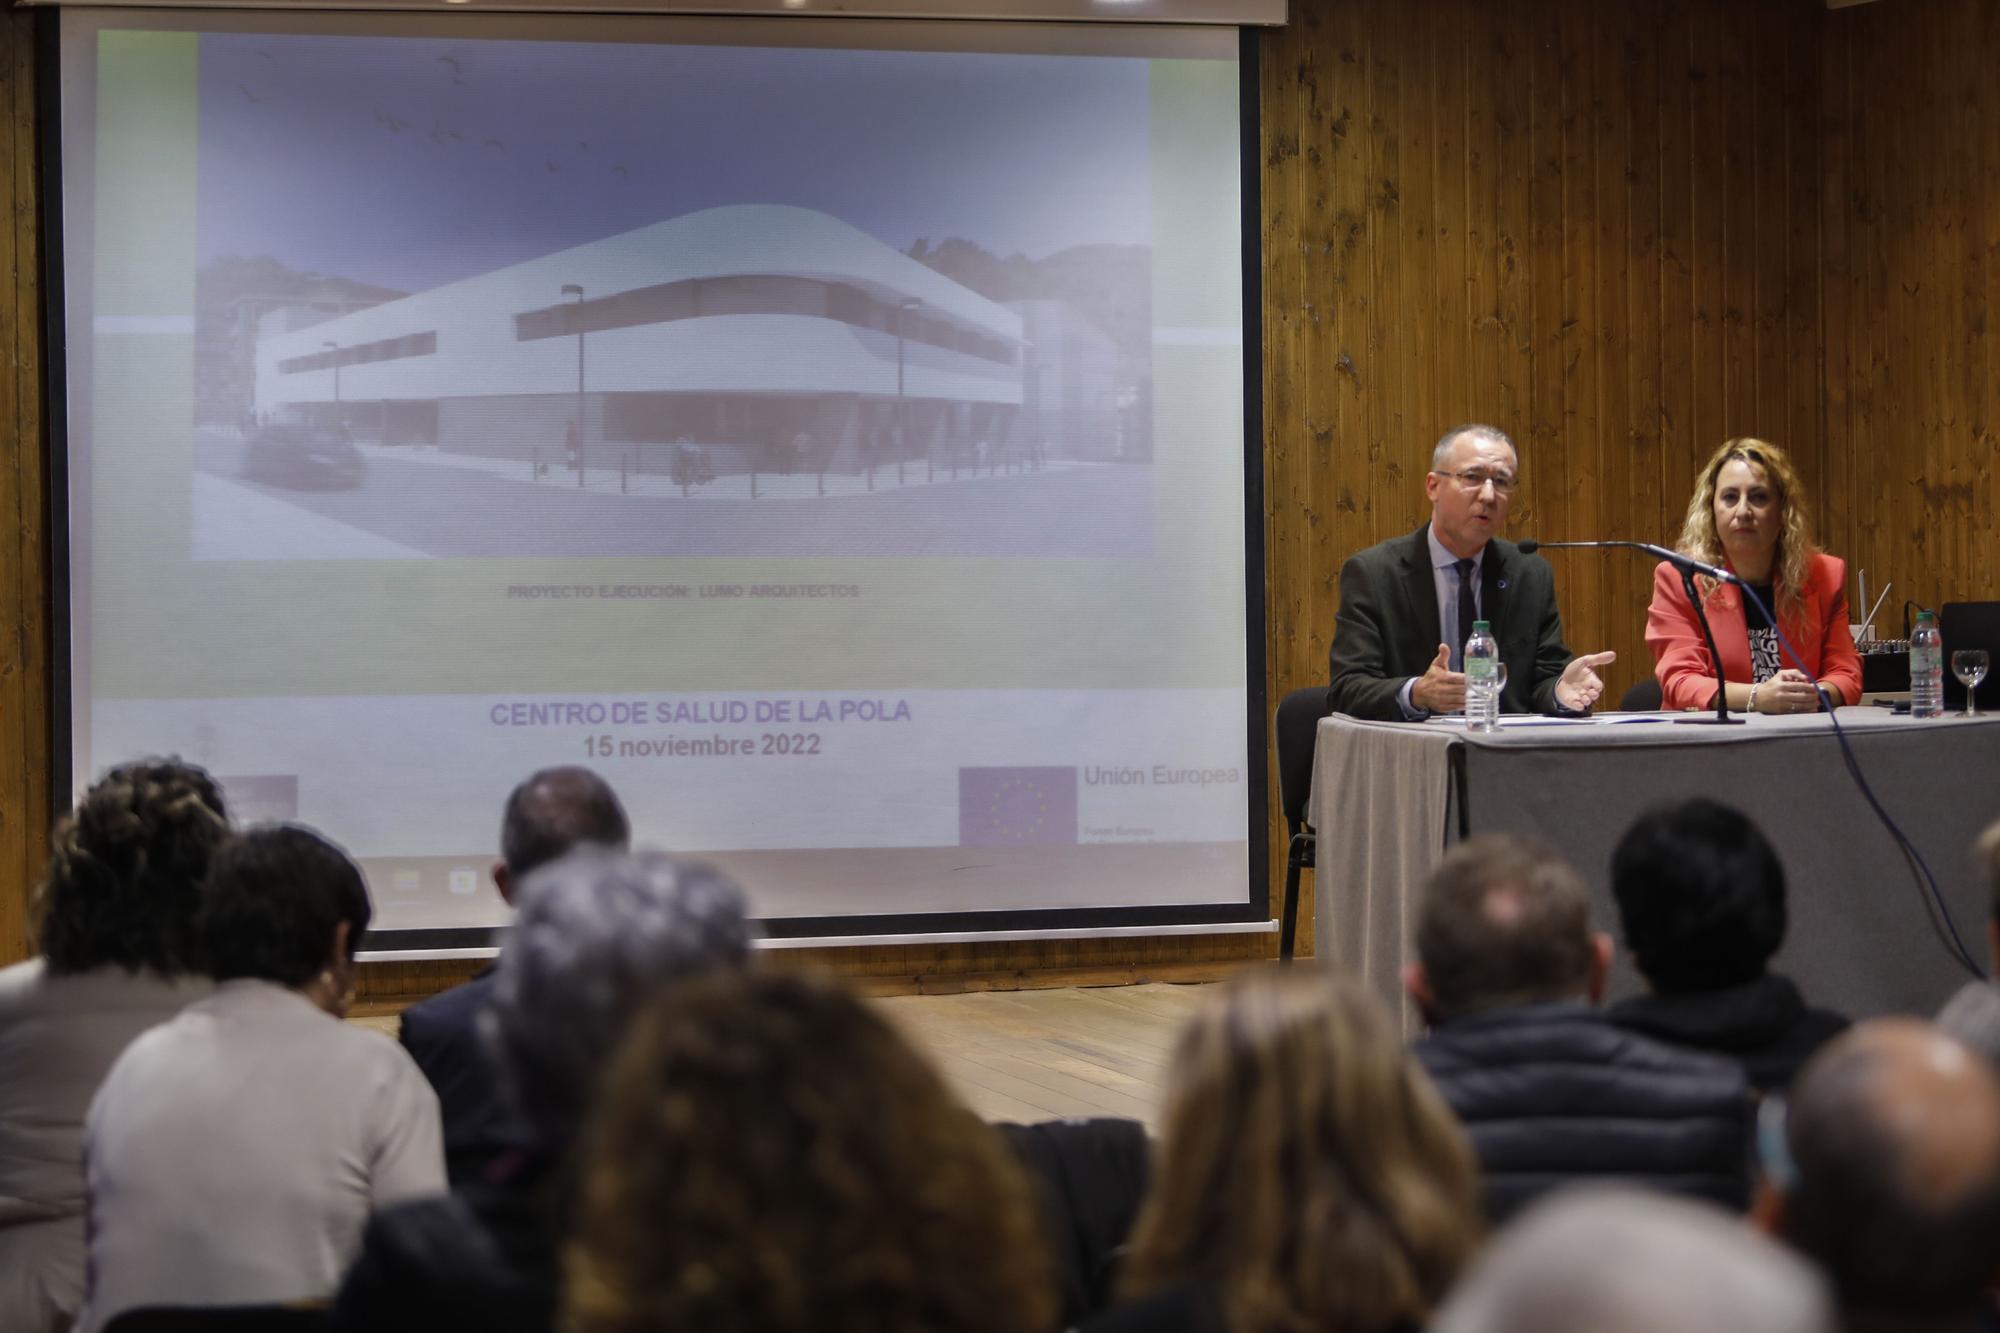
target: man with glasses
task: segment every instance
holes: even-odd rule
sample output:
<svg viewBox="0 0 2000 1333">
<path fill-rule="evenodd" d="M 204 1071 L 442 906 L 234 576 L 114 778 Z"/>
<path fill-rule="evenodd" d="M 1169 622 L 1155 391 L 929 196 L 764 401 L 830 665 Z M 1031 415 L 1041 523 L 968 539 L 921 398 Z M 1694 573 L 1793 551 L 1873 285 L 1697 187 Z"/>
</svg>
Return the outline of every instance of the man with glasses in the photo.
<svg viewBox="0 0 2000 1333">
<path fill-rule="evenodd" d="M 1433 508 L 1430 522 L 1413 534 L 1380 543 L 1351 557 L 1340 572 L 1341 602 L 1331 657 L 1330 710 L 1378 720 L 1416 720 L 1464 708 L 1463 647 L 1475 620 L 1488 620 L 1508 673 L 1500 707 L 1509 712 L 1580 713 L 1590 709 L 1605 688 L 1596 670 L 1615 659 L 1611 651 L 1572 657 L 1563 640 L 1550 566 L 1498 537 L 1519 479 L 1517 453 L 1508 437 L 1494 426 L 1466 425 L 1447 432 L 1434 449 L 1425 489 Z"/>
</svg>

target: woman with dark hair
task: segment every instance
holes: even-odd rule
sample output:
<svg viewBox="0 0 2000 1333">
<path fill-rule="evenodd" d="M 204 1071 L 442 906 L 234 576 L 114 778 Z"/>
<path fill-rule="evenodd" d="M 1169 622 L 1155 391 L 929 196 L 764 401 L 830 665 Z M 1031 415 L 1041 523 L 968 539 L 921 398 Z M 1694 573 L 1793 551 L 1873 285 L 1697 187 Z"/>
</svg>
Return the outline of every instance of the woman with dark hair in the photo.
<svg viewBox="0 0 2000 1333">
<path fill-rule="evenodd" d="M 1777 850 L 1741 811 L 1704 798 L 1694 798 L 1646 811 L 1624 834 L 1613 853 L 1611 883 L 1625 941 L 1650 992 L 1613 1003 L 1608 1014 L 1617 1025 L 1662 1041 L 1724 1055 L 1741 1063 L 1752 1086 L 1760 1092 L 1782 1091 L 1817 1049 L 1847 1027 L 1846 1017 L 1808 1005 L 1794 982 L 1768 968 L 1787 930 L 1786 877 Z"/>
<path fill-rule="evenodd" d="M 1052 1272 L 1027 1183 L 995 1133 L 955 1099 L 929 1065 L 878 1015 L 830 980 L 752 974 L 711 976 L 665 992 L 637 1024 L 608 1073 L 585 1152 L 578 1220 L 567 1254 L 564 1324 L 569 1333 L 1040 1333 L 1053 1327 L 1057 1307 Z"/>
<path fill-rule="evenodd" d="M 1133 1303 L 1086 1324 L 1090 1333 L 1271 1333 L 1314 1328 L 1356 1333 L 1414 1333 L 1423 1328 L 1480 1240 L 1477 1165 L 1469 1142 L 1375 1000 L 1351 980 L 1301 968 L 1240 973 L 1183 1032 L 1172 1066 L 1165 1128 L 1151 1189 L 1135 1227 L 1121 1283 Z"/>
<path fill-rule="evenodd" d="M 1746 436 L 1726 441 L 1702 467 L 1677 549 L 1708 564 L 1726 567 L 1752 587 L 1777 621 L 1774 625 L 1734 586 L 1699 577 L 1695 584 L 1713 632 L 1730 709 L 1747 712 L 1790 713 L 1819 711 L 1822 688 L 1836 707 L 1859 701 L 1862 672 L 1849 625 L 1844 562 L 1821 551 L 1813 539 L 1802 481 L 1783 448 Z M 1657 568 L 1645 636 L 1654 656 L 1665 709 L 1713 709 L 1717 670 L 1678 571 L 1663 561 Z M 1800 660 L 1787 656 L 1783 641 L 1788 641 Z"/>
<path fill-rule="evenodd" d="M 31 906 L 41 956 L 0 971 L 0 1173 L 0 1329 L 21 1333 L 68 1328 L 83 1298 L 85 1253 L 82 1151 L 85 1113 L 107 1070 L 136 1035 L 165 1020 L 209 988 L 195 971 L 193 930 L 198 891 L 213 852 L 228 834 L 222 795 L 204 770 L 169 759 L 149 759 L 111 769 L 54 827 L 49 868 Z"/>
<path fill-rule="evenodd" d="M 197 921 L 201 949 L 217 988 L 134 1042 L 113 1067 L 90 1110 L 86 1132 L 90 1282 L 79 1327 L 92 1331 L 125 1309 L 151 1305 L 203 1306 L 312 1301 L 329 1297 L 356 1249 L 369 1211 L 390 1201 L 444 1190 L 444 1176 L 437 1100 L 413 1062 L 392 1039 L 340 1022 L 352 997 L 355 953 L 371 915 L 361 874 L 345 853 L 307 828 L 266 825 L 232 840 L 216 854 Z"/>
</svg>

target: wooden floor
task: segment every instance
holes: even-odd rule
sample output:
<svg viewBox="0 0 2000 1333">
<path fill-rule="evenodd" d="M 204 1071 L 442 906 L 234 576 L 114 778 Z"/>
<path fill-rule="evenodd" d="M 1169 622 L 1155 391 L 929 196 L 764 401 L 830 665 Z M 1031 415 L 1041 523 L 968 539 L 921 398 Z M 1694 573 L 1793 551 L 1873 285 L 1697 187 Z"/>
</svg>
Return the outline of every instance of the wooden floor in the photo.
<svg viewBox="0 0 2000 1333">
<path fill-rule="evenodd" d="M 989 1120 L 1031 1121 L 1055 1118 L 1119 1116 L 1138 1119 L 1157 1132 L 1171 1050 L 1183 1020 L 1205 999 L 1207 986 L 1150 984 L 1134 986 L 896 997 L 873 1001 L 935 1058 L 948 1078 L 973 1109 Z"/>
<path fill-rule="evenodd" d="M 1138 1119 L 1157 1132 L 1171 1047 L 1185 1017 L 1204 1001 L 1207 986 L 1148 984 L 1144 985 L 895 997 L 872 1000 L 920 1047 L 930 1053 L 966 1102 L 987 1120 L 1027 1122 L 1055 1118 L 1118 1116 Z M 385 1014 L 351 1020 L 394 1036 L 398 1018 Z"/>
</svg>

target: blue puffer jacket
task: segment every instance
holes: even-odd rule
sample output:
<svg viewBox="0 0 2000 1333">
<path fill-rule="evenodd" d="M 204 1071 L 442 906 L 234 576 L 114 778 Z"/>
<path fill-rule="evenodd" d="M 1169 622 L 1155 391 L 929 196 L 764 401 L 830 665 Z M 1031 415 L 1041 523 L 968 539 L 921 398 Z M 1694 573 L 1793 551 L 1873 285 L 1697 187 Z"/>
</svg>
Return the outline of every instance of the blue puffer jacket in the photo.
<svg viewBox="0 0 2000 1333">
<path fill-rule="evenodd" d="M 1416 1044 L 1413 1051 L 1467 1130 L 1481 1164 L 1486 1214 L 1496 1224 L 1545 1191 L 1584 1180 L 1612 1178 L 1702 1197 L 1741 1210 L 1747 1199 L 1752 1098 L 1740 1064 L 1666 1045 L 1614 1026 L 1602 1012 L 1577 1002 L 1525 1006 L 1469 1016 L 1443 1024 Z"/>
</svg>

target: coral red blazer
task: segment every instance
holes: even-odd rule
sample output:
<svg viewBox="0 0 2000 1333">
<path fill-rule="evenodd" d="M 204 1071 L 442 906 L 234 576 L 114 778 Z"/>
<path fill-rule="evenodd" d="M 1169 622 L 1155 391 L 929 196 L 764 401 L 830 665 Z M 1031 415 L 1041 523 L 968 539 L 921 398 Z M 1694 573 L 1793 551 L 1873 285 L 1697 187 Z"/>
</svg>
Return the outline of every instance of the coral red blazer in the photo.
<svg viewBox="0 0 2000 1333">
<path fill-rule="evenodd" d="M 1836 689 L 1844 703 L 1855 703 L 1861 695 L 1861 668 L 1850 630 L 1843 561 L 1821 553 L 1810 560 L 1808 587 L 1796 606 L 1778 613 L 1781 627 L 1812 677 Z M 1663 562 L 1657 566 L 1645 637 L 1654 656 L 1666 710 L 1706 708 L 1712 704 L 1716 680 L 1706 644 L 1676 568 Z M 1749 684 L 1752 671 L 1742 593 L 1733 586 L 1723 585 L 1704 603 L 1727 681 Z M 1795 669 L 1799 665 L 1786 655 L 1784 665 Z M 1779 600 L 1783 601 L 1783 588 L 1774 588 Z"/>
</svg>

